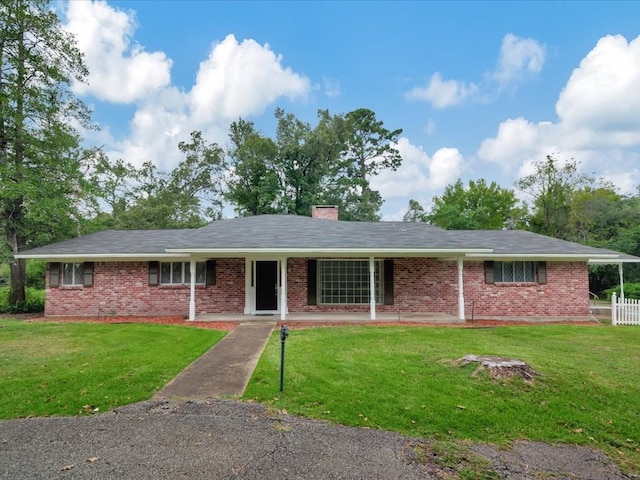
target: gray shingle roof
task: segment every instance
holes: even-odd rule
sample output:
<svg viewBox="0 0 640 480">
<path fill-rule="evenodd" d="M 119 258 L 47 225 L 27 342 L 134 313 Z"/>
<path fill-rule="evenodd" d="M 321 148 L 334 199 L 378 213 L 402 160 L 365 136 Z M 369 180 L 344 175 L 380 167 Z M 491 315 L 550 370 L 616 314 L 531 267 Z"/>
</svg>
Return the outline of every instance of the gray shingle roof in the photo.
<svg viewBox="0 0 640 480">
<path fill-rule="evenodd" d="M 27 258 L 56 258 L 76 256 L 86 258 L 130 257 L 175 254 L 192 251 L 209 252 L 236 250 L 242 254 L 264 250 L 311 252 L 331 249 L 389 253 L 393 251 L 418 253 L 423 250 L 426 255 L 435 251 L 448 252 L 474 252 L 478 255 L 508 255 L 577 256 L 587 259 L 609 255 L 615 256 L 617 252 L 594 248 L 525 231 L 448 231 L 422 223 L 398 222 L 347 222 L 286 215 L 264 215 L 216 221 L 199 229 L 167 230 L 113 230 L 100 232 L 23 252 L 20 256 Z"/>
</svg>

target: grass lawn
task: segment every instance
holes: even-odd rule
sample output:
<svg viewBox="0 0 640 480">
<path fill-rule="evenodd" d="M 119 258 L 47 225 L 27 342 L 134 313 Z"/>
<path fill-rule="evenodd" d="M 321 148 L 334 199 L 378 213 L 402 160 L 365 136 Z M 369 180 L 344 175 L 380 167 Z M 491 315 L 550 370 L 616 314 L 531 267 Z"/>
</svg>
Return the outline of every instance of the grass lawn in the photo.
<svg viewBox="0 0 640 480">
<path fill-rule="evenodd" d="M 104 412 L 117 406 L 147 399 L 211 346 L 224 336 L 224 332 L 186 327 L 146 324 L 30 323 L 18 320 L 0 320 L 0 419 L 32 416 L 71 415 L 96 411 Z"/>
<path fill-rule="evenodd" d="M 285 390 L 279 393 L 280 340 L 275 331 L 258 365 L 243 398 L 264 402 L 293 414 L 325 419 L 342 424 L 399 431 L 411 435 L 444 442 L 465 440 L 486 441 L 505 445 L 519 439 L 587 445 L 604 450 L 626 470 L 640 472 L 640 327 L 543 325 L 471 329 L 362 326 L 292 330 L 286 344 Z M 474 376 L 475 365 L 457 366 L 453 361 L 466 354 L 488 354 L 522 359 L 544 376 L 531 385 L 520 379 L 494 380 L 485 374 Z"/>
</svg>

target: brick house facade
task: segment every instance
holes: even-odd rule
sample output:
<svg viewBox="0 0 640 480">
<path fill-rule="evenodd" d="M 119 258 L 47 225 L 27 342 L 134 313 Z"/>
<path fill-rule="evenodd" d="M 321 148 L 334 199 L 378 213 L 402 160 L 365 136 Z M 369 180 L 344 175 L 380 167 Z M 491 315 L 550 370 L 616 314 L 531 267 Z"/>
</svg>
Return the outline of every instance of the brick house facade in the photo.
<svg viewBox="0 0 640 480">
<path fill-rule="evenodd" d="M 77 315 L 82 316 L 189 315 L 190 285 L 148 285 L 149 262 L 95 262 L 93 268 L 93 286 L 50 286 L 50 275 L 47 275 L 45 316 Z M 523 317 L 585 317 L 589 315 L 588 281 L 587 263 L 550 262 L 547 266 L 547 280 L 546 284 L 532 283 L 486 283 L 483 262 L 467 262 L 463 272 L 466 311 L 478 318 Z M 379 304 L 376 308 L 378 312 L 458 314 L 458 291 L 455 261 L 428 258 L 394 258 L 393 304 Z M 241 258 L 216 259 L 216 285 L 195 285 L 196 314 L 217 313 L 241 314 L 245 307 L 245 260 Z M 290 258 L 287 262 L 287 304 L 289 312 L 369 312 L 369 305 L 310 305 L 308 301 L 308 271 L 306 258 Z M 556 292 L 567 292 L 561 296 Z"/>
<path fill-rule="evenodd" d="M 47 260 L 45 316 L 183 315 L 191 319 L 203 314 L 279 314 L 283 321 L 291 313 L 369 312 L 373 320 L 377 313 L 440 313 L 464 318 L 567 317 L 586 318 L 589 314 L 588 263 L 613 263 L 640 262 L 639 258 L 604 249 L 599 249 L 523 231 L 448 231 L 426 224 L 402 222 L 339 222 L 337 209 L 328 205 L 313 208 L 313 217 L 266 215 L 217 221 L 198 229 L 170 230 L 105 231 L 20 253 L 17 257 Z"/>
</svg>

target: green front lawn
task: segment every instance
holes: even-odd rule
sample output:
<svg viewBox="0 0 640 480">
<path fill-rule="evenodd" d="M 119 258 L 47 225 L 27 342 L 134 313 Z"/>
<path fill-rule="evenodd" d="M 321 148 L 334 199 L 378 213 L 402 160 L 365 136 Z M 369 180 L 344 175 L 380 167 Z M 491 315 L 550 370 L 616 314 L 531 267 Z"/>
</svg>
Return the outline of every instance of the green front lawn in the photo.
<svg viewBox="0 0 640 480">
<path fill-rule="evenodd" d="M 193 361 L 224 336 L 224 332 L 179 326 L 144 324 L 34 323 L 16 320 L 0 320 L 0 419 L 31 416 L 72 415 L 99 411 L 103 412 L 121 405 L 147 399 Z"/>
<path fill-rule="evenodd" d="M 415 436 L 445 441 L 466 439 L 504 444 L 520 439 L 581 444 L 603 449 L 627 469 L 640 472 L 640 328 L 628 327 L 542 325 L 478 329 L 395 327 L 354 327 L 320 328 L 291 331 L 286 347 L 285 390 L 279 393 L 280 340 L 277 331 L 268 344 L 244 396 L 299 415 L 330 420 L 342 424 L 392 430 Z M 454 361 L 466 354 L 488 354 L 522 359 L 544 376 L 531 385 L 519 379 L 495 380 L 485 374 L 474 377 L 475 366 L 458 367 Z"/>
</svg>

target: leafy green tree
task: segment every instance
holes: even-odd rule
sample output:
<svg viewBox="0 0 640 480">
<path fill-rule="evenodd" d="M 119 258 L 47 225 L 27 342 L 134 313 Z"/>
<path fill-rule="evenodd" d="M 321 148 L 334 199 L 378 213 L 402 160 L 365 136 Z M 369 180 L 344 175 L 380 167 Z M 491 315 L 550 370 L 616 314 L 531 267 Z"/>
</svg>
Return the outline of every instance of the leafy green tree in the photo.
<svg viewBox="0 0 640 480">
<path fill-rule="evenodd" d="M 636 195 L 623 196 L 609 192 L 597 194 L 591 202 L 593 217 L 590 235 L 587 240 L 590 245 L 606 248 L 634 255 L 640 256 L 640 188 Z M 619 276 L 618 267 L 614 265 L 592 265 L 590 269 L 590 287 L 593 292 L 600 293 L 619 284 Z M 625 282 L 640 282 L 640 266 L 636 264 L 627 264 L 624 268 Z"/>
<path fill-rule="evenodd" d="M 403 215 L 403 221 L 408 222 L 428 222 L 428 215 L 425 210 L 423 206 L 416 200 L 410 198 L 407 212 Z"/>
<path fill-rule="evenodd" d="M 94 217 L 91 230 L 108 228 L 137 229 L 187 228 L 202 226 L 211 220 L 221 218 L 224 180 L 226 169 L 223 151 L 216 143 L 210 144 L 205 141 L 200 131 L 193 131 L 190 142 L 180 142 L 178 147 L 185 157 L 171 173 L 160 172 L 154 164 L 146 162 L 139 168 L 121 160 L 112 162 L 104 156 L 100 158 L 94 171 L 92 179 L 94 185 L 99 185 L 101 199 L 108 206 L 109 212 L 100 212 Z"/>
<path fill-rule="evenodd" d="M 342 144 L 340 156 L 332 170 L 332 179 L 331 194 L 338 199 L 341 218 L 348 220 L 380 221 L 379 211 L 383 203 L 383 199 L 378 191 L 371 189 L 370 180 L 384 171 L 395 171 L 401 164 L 402 158 L 396 146 L 403 129 L 388 130 L 381 121 L 377 119 L 375 113 L 369 109 L 361 108 L 340 116 L 336 116 L 332 122 Z"/>
<path fill-rule="evenodd" d="M 516 181 L 516 188 L 528 194 L 532 199 L 532 213 L 529 219 L 529 228 L 534 232 L 568 240 L 572 240 L 571 219 L 571 208 L 574 194 L 580 189 L 594 184 L 594 179 L 580 172 L 575 161 L 566 162 L 563 166 L 553 155 L 548 155 L 545 161 L 533 163 L 534 173 L 521 178 Z"/>
<path fill-rule="evenodd" d="M 523 209 L 517 205 L 517 200 L 513 191 L 501 187 L 494 181 L 489 186 L 483 178 L 476 181 L 470 180 L 466 189 L 461 180 L 446 187 L 442 196 L 433 197 L 433 207 L 427 218 L 430 223 L 445 229 L 460 229 L 464 230 L 516 228 L 520 224 L 520 220 L 523 214 Z"/>
<path fill-rule="evenodd" d="M 312 204 L 326 203 L 324 195 L 331 166 L 335 163 L 340 147 L 335 132 L 332 127 L 332 120 L 327 111 L 319 111 L 319 123 L 315 128 L 280 109 L 276 109 L 276 117 L 278 121 L 276 133 L 276 144 L 278 151 L 275 163 L 279 183 L 280 195 L 276 203 L 278 211 L 284 213 L 310 216 Z"/>
<path fill-rule="evenodd" d="M 240 119 L 230 125 L 231 148 L 227 152 L 231 161 L 230 165 L 231 169 L 230 177 L 228 181 L 226 198 L 235 205 L 236 212 L 242 216 L 249 216 L 273 213 L 278 213 L 276 203 L 279 196 L 279 178 L 276 169 L 277 147 L 273 140 L 262 136 L 256 131 L 253 123 Z"/>
<path fill-rule="evenodd" d="M 85 81 L 88 72 L 73 37 L 63 29 L 58 18 L 46 0 L 4 0 L 0 5 L 0 216 L 10 263 L 11 279 L 10 304 L 15 305 L 25 301 L 25 260 L 14 259 L 13 255 L 28 247 L 74 235 L 77 231 L 80 212 L 87 185 L 83 179 L 87 164 L 93 160 L 93 155 L 80 149 L 80 139 L 75 125 L 89 127 L 89 114 L 84 105 L 70 92 L 71 80 Z"/>
<path fill-rule="evenodd" d="M 232 123 L 230 131 L 231 146 L 227 153 L 231 160 L 232 174 L 229 180 L 227 196 L 240 215 L 254 215 L 264 213 L 281 213 L 309 215 L 313 204 L 338 204 L 340 218 L 347 220 L 379 220 L 379 209 L 383 202 L 380 193 L 370 188 L 370 178 L 387 169 L 395 169 L 400 165 L 401 157 L 395 145 L 402 130 L 389 131 L 376 118 L 373 111 L 361 109 L 342 115 L 332 115 L 326 110 L 318 110 L 317 123 L 314 127 L 279 108 L 275 112 L 277 123 L 275 142 L 257 133 L 252 123 L 242 120 Z"/>
</svg>

